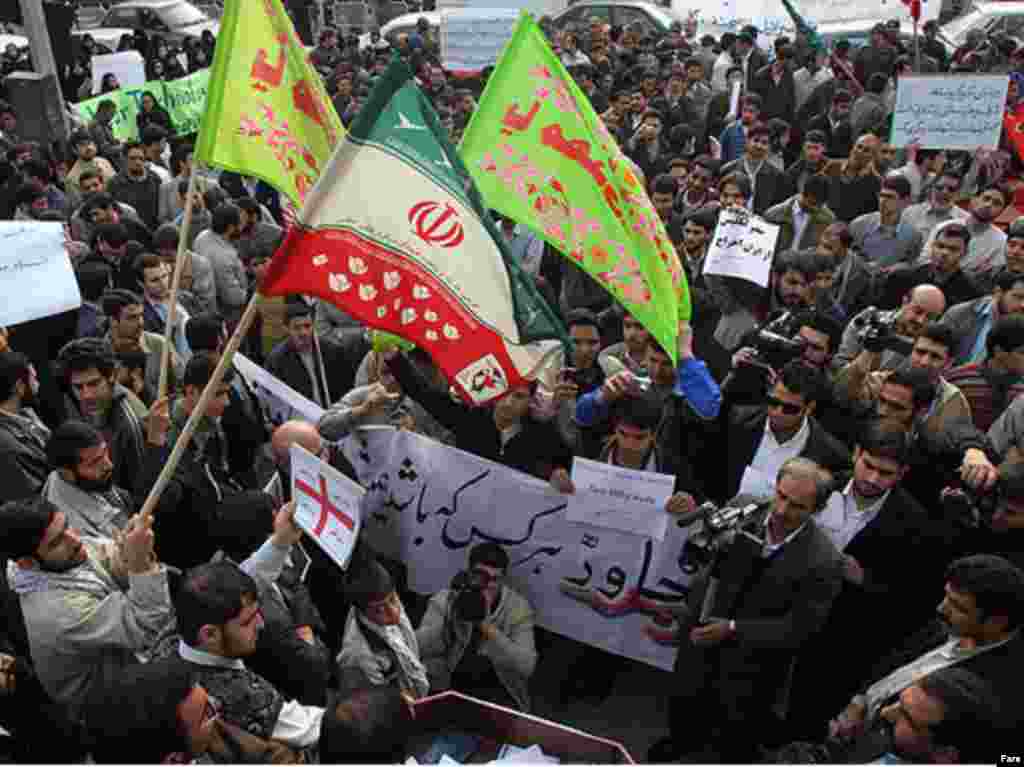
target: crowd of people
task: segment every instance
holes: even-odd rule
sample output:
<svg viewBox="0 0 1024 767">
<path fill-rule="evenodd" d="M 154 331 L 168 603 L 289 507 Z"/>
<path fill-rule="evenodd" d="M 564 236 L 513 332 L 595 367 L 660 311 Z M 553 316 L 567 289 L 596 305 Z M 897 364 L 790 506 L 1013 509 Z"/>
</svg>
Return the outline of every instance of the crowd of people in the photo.
<svg viewBox="0 0 1024 767">
<path fill-rule="evenodd" d="M 83 303 L 79 309 L 0 329 L 0 553 L 4 563 L 0 633 L 0 745 L 10 760 L 32 762 L 386 762 L 403 760 L 415 699 L 449 688 L 522 711 L 531 711 L 540 656 L 560 657 L 562 697 L 605 700 L 624 664 L 607 653 L 534 627 L 534 606 L 505 579 L 510 554 L 498 544 L 477 544 L 459 564 L 475 588 L 419 596 L 408 589 L 406 564 L 377 554 L 362 541 L 345 573 L 301 536 L 290 501 L 289 448 L 296 443 L 355 479 L 339 443 L 364 425 L 394 425 L 511 467 L 571 494 L 574 456 L 676 477 L 665 514 L 688 514 L 704 503 L 752 508 L 711 569 L 695 575 L 679 619 L 666 737 L 640 757 L 659 762 L 990 763 L 1020 738 L 1024 637 L 1024 220 L 1016 210 L 1022 159 L 1005 133 L 999 149 L 965 153 L 887 143 L 896 83 L 913 65 L 890 25 L 879 23 L 866 47 L 822 49 L 803 34 L 762 47 L 756 28 L 696 39 L 679 24 L 661 39 L 593 18 L 582 28 L 557 31 L 544 19 L 551 44 L 640 173 L 688 276 L 694 311 L 674 350 L 665 349 L 595 281 L 524 225 L 494 214 L 510 252 L 565 323 L 573 346 L 536 380 L 484 408 L 460 402 L 426 352 L 389 347 L 337 307 L 301 296 L 263 305 L 242 346 L 245 355 L 327 412 L 319 423 L 275 422 L 232 363 L 150 515 L 140 512 L 289 224 L 279 194 L 261 181 L 193 166 L 191 145 L 151 95 L 139 115 L 139 140 L 118 141 L 111 129 L 113 102 L 53 147 L 20 139 L 17 111 L 0 103 L 0 220 L 62 222 Z M 485 77 L 457 80 L 438 63 L 436 34 L 424 19 L 415 32 L 368 45 L 326 30 L 311 55 L 344 122 L 350 122 L 394 51 L 406 57 L 455 141 L 474 112 Z M 703 273 L 720 211 L 742 207 L 780 227 L 768 286 Z M 1015 111 L 1024 63 L 1009 39 L 977 40 L 949 57 L 926 24 L 922 60 L 929 71 L 1006 71 L 1010 84 L 1007 111 Z M 173 326 L 167 334 L 172 270 L 181 241 L 186 245 Z M 145 45 L 154 76 L 168 49 L 150 39 Z M 165 337 L 169 337 L 169 396 L 159 396 Z M 200 43 L 189 58 L 189 69 L 211 53 Z M 187 230 L 182 213 L 191 187 L 193 212 Z"/>
</svg>

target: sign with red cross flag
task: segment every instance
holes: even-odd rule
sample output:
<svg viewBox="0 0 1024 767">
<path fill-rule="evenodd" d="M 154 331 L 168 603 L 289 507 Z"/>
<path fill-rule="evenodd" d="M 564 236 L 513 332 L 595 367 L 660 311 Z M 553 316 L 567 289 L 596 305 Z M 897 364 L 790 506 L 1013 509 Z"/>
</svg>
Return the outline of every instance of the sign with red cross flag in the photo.
<svg viewBox="0 0 1024 767">
<path fill-rule="evenodd" d="M 296 504 L 295 521 L 343 571 L 347 568 L 361 525 L 361 506 L 365 490 L 329 465 L 300 446 L 293 444 L 290 450 L 292 486 L 292 497 Z"/>
</svg>

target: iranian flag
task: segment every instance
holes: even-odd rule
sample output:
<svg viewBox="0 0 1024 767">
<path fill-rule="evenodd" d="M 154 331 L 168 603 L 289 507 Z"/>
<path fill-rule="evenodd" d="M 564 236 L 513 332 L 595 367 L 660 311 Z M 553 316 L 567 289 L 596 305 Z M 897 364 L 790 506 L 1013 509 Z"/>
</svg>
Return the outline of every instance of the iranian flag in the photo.
<svg viewBox="0 0 1024 767">
<path fill-rule="evenodd" d="M 432 107 L 416 85 L 407 66 L 396 58 L 381 78 L 343 142 L 338 146 L 271 264 L 260 292 L 266 296 L 301 293 L 325 299 L 373 328 L 391 332 L 426 350 L 462 397 L 473 405 L 485 403 L 532 379 L 568 339 L 559 320 L 509 254 L 457 152 L 449 142 Z"/>
</svg>

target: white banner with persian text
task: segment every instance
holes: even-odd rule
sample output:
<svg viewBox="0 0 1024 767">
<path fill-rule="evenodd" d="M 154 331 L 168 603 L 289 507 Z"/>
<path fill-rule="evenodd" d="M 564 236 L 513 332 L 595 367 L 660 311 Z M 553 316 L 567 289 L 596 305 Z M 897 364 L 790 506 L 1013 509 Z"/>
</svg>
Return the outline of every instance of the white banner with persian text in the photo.
<svg viewBox="0 0 1024 767">
<path fill-rule="evenodd" d="M 410 588 L 425 595 L 448 587 L 453 576 L 466 566 L 470 548 L 486 540 L 503 545 L 511 558 L 508 583 L 527 598 L 535 609 L 537 625 L 577 640 L 667 670 L 673 666 L 676 621 L 691 578 L 681 562 L 687 530 L 670 521 L 664 541 L 568 520 L 569 499 L 540 480 L 406 431 L 381 428 L 358 431 L 342 445 L 367 492 L 363 507 L 363 534 L 380 554 L 401 559 L 408 566 Z"/>
<path fill-rule="evenodd" d="M 890 143 L 895 146 L 904 146 L 916 142 L 923 148 L 974 151 L 979 148 L 997 149 L 999 144 L 1009 80 L 1007 75 L 914 75 L 900 77 L 899 81 Z"/>
<path fill-rule="evenodd" d="M 65 233 L 62 223 L 54 222 L 1 221 L 0 229 L 0 326 L 6 326 L 61 313 L 81 306 L 81 297 L 70 258 L 65 248 Z"/>
</svg>

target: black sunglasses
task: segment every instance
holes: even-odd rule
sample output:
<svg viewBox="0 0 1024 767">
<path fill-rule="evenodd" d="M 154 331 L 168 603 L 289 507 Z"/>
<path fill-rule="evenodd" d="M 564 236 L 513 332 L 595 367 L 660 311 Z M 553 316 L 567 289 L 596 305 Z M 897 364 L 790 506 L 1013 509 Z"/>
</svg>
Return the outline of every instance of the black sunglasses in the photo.
<svg viewBox="0 0 1024 767">
<path fill-rule="evenodd" d="M 799 414 L 803 408 L 803 406 L 785 402 L 768 394 L 765 400 L 769 409 L 780 408 L 784 414 L 791 415 Z"/>
</svg>

